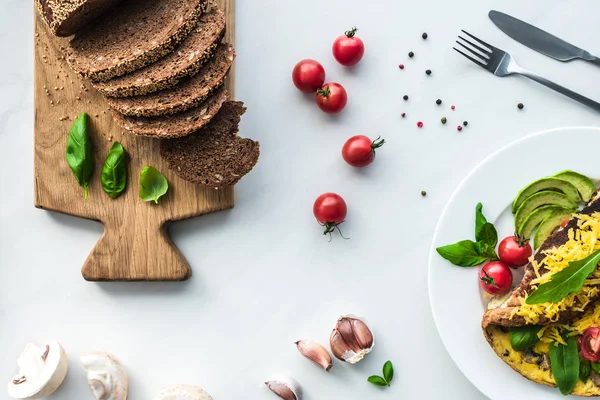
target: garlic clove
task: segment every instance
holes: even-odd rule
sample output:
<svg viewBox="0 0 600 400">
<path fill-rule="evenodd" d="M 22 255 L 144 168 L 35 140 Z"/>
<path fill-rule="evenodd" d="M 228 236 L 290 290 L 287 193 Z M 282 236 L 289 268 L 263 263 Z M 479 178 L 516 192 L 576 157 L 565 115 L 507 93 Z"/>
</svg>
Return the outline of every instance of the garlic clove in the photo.
<svg viewBox="0 0 600 400">
<path fill-rule="evenodd" d="M 323 346 L 316 342 L 309 340 L 301 340 L 295 343 L 300 353 L 304 356 L 323 368 L 325 371 L 329 371 L 332 367 L 332 359 L 329 353 Z"/>
<path fill-rule="evenodd" d="M 129 379 L 127 373 L 121 363 L 112 355 L 108 353 L 100 351 L 81 353 L 80 358 L 87 375 L 88 382 L 97 400 L 126 400 L 128 395 L 129 385 Z"/>
<path fill-rule="evenodd" d="M 278 375 L 273 377 L 265 383 L 270 390 L 282 399 L 287 400 L 301 400 L 302 396 L 302 391 L 299 383 L 292 378 L 282 375 Z"/>
<path fill-rule="evenodd" d="M 178 385 L 170 386 L 161 391 L 153 400 L 213 400 L 211 396 L 202 389 L 192 385 L 180 384 Z"/>
<path fill-rule="evenodd" d="M 372 349 L 374 345 L 374 337 L 371 331 L 365 323 L 360 319 L 354 316 L 348 315 L 339 318 L 330 336 L 330 345 L 333 355 L 340 360 L 354 364 L 363 359 Z"/>
<path fill-rule="evenodd" d="M 41 347 L 39 347 L 31 343 L 27 344 L 23 352 L 18 359 L 17 363 L 19 368 L 19 372 L 8 384 L 8 393 L 10 397 L 17 399 L 37 399 L 51 395 L 62 383 L 68 371 L 68 357 L 59 342 L 55 341 L 51 341 Z"/>
</svg>

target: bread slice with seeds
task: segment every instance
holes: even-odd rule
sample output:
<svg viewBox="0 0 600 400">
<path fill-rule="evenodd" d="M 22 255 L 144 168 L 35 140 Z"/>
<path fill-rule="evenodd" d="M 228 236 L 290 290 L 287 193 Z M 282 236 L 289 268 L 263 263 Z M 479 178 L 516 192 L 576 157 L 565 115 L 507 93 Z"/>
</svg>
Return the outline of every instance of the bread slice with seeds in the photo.
<svg viewBox="0 0 600 400">
<path fill-rule="evenodd" d="M 89 29 L 80 32 L 71 39 L 67 51 L 67 61 L 72 68 L 83 77 L 95 81 L 104 81 L 144 67 L 158 60 L 170 52 L 183 41 L 196 25 L 207 6 L 207 0 L 128 0 L 115 8 L 100 21 Z"/>
<path fill-rule="evenodd" d="M 161 141 L 160 152 L 161 156 L 167 163 L 169 168 L 175 172 L 182 179 L 193 182 L 204 187 L 218 189 L 232 186 L 236 183 L 254 167 L 258 160 L 260 153 L 259 143 L 247 138 L 237 136 L 238 128 L 241 116 L 246 110 L 242 102 L 229 101 L 224 104 L 219 112 L 208 125 L 196 132 L 186 137 Z"/>
<path fill-rule="evenodd" d="M 208 98 L 212 92 L 222 85 L 232 65 L 235 55 L 233 46 L 226 44 L 220 44 L 217 48 L 215 55 L 196 75 L 172 88 L 145 95 L 119 98 L 107 98 L 108 104 L 115 110 L 126 116 L 148 117 L 175 114 L 198 106 Z"/>
<path fill-rule="evenodd" d="M 145 136 L 159 138 L 169 138 L 182 137 L 190 134 L 208 124 L 213 117 L 218 113 L 222 105 L 228 98 L 228 91 L 223 87 L 221 87 L 203 103 L 197 107 L 174 115 L 154 117 L 133 117 L 125 116 L 113 110 L 113 116 L 115 120 L 121 127 L 134 134 L 141 136 Z"/>
<path fill-rule="evenodd" d="M 35 0 L 35 4 L 38 11 L 47 24 L 54 35 L 64 37 L 70 36 L 74 34 L 78 31 L 91 25 L 99 18 L 122 0 Z"/>
<path fill-rule="evenodd" d="M 213 6 L 212 10 L 203 14 L 198 24 L 184 41 L 175 50 L 153 64 L 125 75 L 102 82 L 92 84 L 96 89 L 106 96 L 113 97 L 122 97 L 144 95 L 175 86 L 184 79 L 197 73 L 200 69 L 213 55 L 219 43 L 225 32 L 225 14 L 219 9 Z"/>
</svg>

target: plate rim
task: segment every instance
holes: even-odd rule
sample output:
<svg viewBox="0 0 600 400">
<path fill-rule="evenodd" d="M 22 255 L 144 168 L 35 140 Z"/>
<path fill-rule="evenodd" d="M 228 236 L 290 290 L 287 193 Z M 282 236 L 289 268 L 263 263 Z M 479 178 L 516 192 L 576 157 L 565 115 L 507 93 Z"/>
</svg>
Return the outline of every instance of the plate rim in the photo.
<svg viewBox="0 0 600 400">
<path fill-rule="evenodd" d="M 489 154 L 475 165 L 465 176 L 460 182 L 451 194 L 438 218 L 432 238 L 428 256 L 427 278 L 428 298 L 435 326 L 439 337 L 447 353 L 456 367 L 467 380 L 480 391 L 483 395 L 488 396 L 487 389 L 482 387 L 478 381 L 467 375 L 461 366 L 456 360 L 455 357 L 448 348 L 447 340 L 442 334 L 440 328 L 440 318 L 436 309 L 432 296 L 432 271 L 433 257 L 437 255 L 435 246 L 440 234 L 440 227 L 444 218 L 453 204 L 453 201 L 476 172 L 497 155 L 509 149 L 535 137 L 562 131 L 596 131 L 600 136 L 600 127 L 588 126 L 564 126 L 566 127 L 552 128 L 528 134 L 518 139 L 506 144 Z"/>
</svg>

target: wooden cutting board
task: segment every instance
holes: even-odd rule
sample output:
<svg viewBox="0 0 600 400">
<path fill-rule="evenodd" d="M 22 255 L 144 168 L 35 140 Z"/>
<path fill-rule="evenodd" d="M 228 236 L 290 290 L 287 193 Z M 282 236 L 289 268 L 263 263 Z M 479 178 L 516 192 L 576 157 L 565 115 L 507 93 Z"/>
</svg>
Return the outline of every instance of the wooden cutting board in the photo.
<svg viewBox="0 0 600 400">
<path fill-rule="evenodd" d="M 90 281 L 178 281 L 190 278 L 192 271 L 187 261 L 168 236 L 165 226 L 170 222 L 234 207 L 233 188 L 222 190 L 206 190 L 183 180 L 169 170 L 159 155 L 159 140 L 136 137 L 123 131 L 113 121 L 107 104 L 102 96 L 70 69 L 62 57 L 63 40 L 52 36 L 36 12 L 35 33 L 35 61 L 34 72 L 35 124 L 34 141 L 35 207 L 98 221 L 104 224 L 104 233 L 90 253 L 81 270 L 83 277 Z M 82 112 L 86 112 L 91 116 L 95 161 L 95 168 L 91 179 L 88 199 L 84 200 L 83 191 L 76 181 L 65 159 L 67 137 L 73 121 Z M 114 141 L 120 141 L 130 157 L 126 192 L 116 199 L 112 199 L 101 189 L 100 172 L 106 156 Z M 154 166 L 165 175 L 169 183 L 169 192 L 156 204 L 139 199 L 139 174 L 146 165 Z M 217 0 L 227 17 L 226 41 L 234 43 L 234 0 Z M 234 73 L 232 69 L 226 85 L 233 98 L 234 86 Z"/>
</svg>

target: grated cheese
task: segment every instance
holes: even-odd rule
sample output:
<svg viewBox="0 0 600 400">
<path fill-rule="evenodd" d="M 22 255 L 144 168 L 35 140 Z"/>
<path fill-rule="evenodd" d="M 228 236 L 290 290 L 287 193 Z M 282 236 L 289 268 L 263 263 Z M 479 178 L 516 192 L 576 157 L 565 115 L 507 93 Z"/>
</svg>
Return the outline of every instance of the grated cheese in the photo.
<svg viewBox="0 0 600 400">
<path fill-rule="evenodd" d="M 541 284 L 549 282 L 554 274 L 567 267 L 570 262 L 581 260 L 600 249 L 600 213 L 594 213 L 590 215 L 574 215 L 578 220 L 578 230 L 569 229 L 567 242 L 556 248 L 549 249 L 542 252 L 545 256 L 541 262 L 532 261 L 532 266 L 536 276 L 531 282 L 532 287 L 536 288 Z M 518 315 L 524 318 L 528 324 L 535 324 L 539 322 L 539 317 L 543 315 L 553 322 L 557 321 L 561 312 L 566 310 L 583 311 L 590 302 L 590 298 L 597 296 L 599 292 L 600 280 L 600 268 L 596 269 L 588 278 L 579 292 L 570 294 L 557 303 L 526 304 L 526 297 L 519 297 L 520 306 L 515 308 L 511 314 L 511 318 Z M 540 337 L 560 342 L 556 337 L 560 337 L 557 325 L 544 330 Z M 539 271 L 542 267 L 548 271 L 542 275 Z"/>
</svg>

